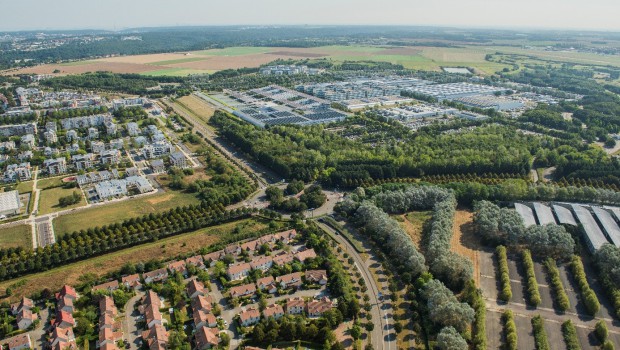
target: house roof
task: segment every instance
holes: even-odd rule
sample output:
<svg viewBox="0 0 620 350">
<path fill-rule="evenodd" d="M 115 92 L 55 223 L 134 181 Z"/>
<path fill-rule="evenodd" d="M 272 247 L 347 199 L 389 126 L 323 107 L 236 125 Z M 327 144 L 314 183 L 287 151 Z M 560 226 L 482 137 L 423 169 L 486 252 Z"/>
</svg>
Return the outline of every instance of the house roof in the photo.
<svg viewBox="0 0 620 350">
<path fill-rule="evenodd" d="M 23 334 L 17 335 L 16 336 L 3 340 L 2 343 L 7 343 L 9 348 L 9 350 L 14 348 L 23 347 L 26 345 L 30 345 L 31 344 L 30 335 L 27 333 Z"/>
<path fill-rule="evenodd" d="M 295 258 L 302 262 L 309 258 L 315 258 L 316 256 L 314 249 L 306 249 L 295 254 Z"/>
<path fill-rule="evenodd" d="M 292 254 L 288 253 L 283 253 L 274 257 L 273 256 L 273 261 L 276 265 L 280 266 L 293 261 L 294 260 L 294 256 Z"/>
<path fill-rule="evenodd" d="M 188 295 L 192 295 L 196 293 L 197 292 L 202 294 L 206 293 L 206 289 L 204 285 L 200 282 L 195 279 L 192 279 L 188 284 L 186 288 Z"/>
<path fill-rule="evenodd" d="M 305 276 L 307 280 L 312 282 L 316 282 L 327 279 L 327 274 L 326 270 L 309 270 L 305 272 Z"/>
<path fill-rule="evenodd" d="M 143 276 L 145 278 L 153 278 L 157 277 L 161 275 L 166 276 L 168 275 L 168 273 L 166 268 L 163 268 L 159 269 L 144 273 Z"/>
<path fill-rule="evenodd" d="M 289 309 L 295 307 L 304 307 L 305 305 L 305 301 L 303 298 L 297 297 L 295 298 L 291 298 L 287 299 L 286 305 L 288 310 Z"/>
<path fill-rule="evenodd" d="M 119 287 L 119 283 L 117 280 L 113 280 L 105 283 L 103 283 L 94 287 L 93 286 L 93 291 L 108 289 L 118 289 Z"/>
<path fill-rule="evenodd" d="M 261 286 L 267 286 L 274 283 L 275 279 L 271 276 L 267 276 L 259 279 L 256 281 L 256 285 L 260 287 Z"/>
<path fill-rule="evenodd" d="M 329 310 L 333 307 L 333 303 L 332 302 L 329 298 L 325 297 L 324 297 L 320 300 L 313 300 L 309 302 L 307 306 L 308 312 L 308 313 L 313 314 L 319 313 L 321 314 Z"/>
<path fill-rule="evenodd" d="M 230 288 L 230 292 L 231 296 L 242 295 L 244 295 L 256 292 L 256 286 L 253 284 L 244 284 L 246 285 L 242 285 Z"/>
<path fill-rule="evenodd" d="M 117 313 L 117 309 L 114 303 L 114 302 L 113 298 L 109 296 L 106 296 L 100 300 L 99 305 L 99 306 L 101 313 L 107 313 L 115 315 Z"/>
<path fill-rule="evenodd" d="M 289 274 L 285 275 L 276 277 L 276 282 L 288 284 L 297 282 L 301 281 L 302 276 L 301 272 L 296 272 Z"/>
<path fill-rule="evenodd" d="M 263 309 L 263 314 L 266 318 L 270 317 L 274 317 L 276 315 L 280 314 L 284 314 L 284 311 L 281 305 L 277 304 L 273 304 Z"/>
<path fill-rule="evenodd" d="M 204 266 L 204 262 L 202 256 L 198 255 L 191 257 L 186 259 L 185 261 L 187 264 L 199 267 Z"/>
<path fill-rule="evenodd" d="M 22 308 L 22 309 L 17 315 L 16 320 L 18 323 L 22 320 L 28 320 L 33 321 L 37 319 L 38 318 L 36 313 L 33 313 L 30 309 L 26 308 Z"/>
<path fill-rule="evenodd" d="M 223 257 L 224 256 L 224 252 L 223 250 L 219 250 L 205 255 L 204 254 L 203 259 L 206 263 L 206 261 L 216 261 Z"/>
<path fill-rule="evenodd" d="M 161 307 L 161 301 L 160 299 L 154 291 L 150 290 L 149 290 L 143 298 L 142 301 L 143 304 L 146 305 L 154 304 L 157 308 Z"/>
<path fill-rule="evenodd" d="M 186 270 L 185 261 L 181 260 L 181 261 L 170 262 L 168 265 L 168 269 L 172 271 L 175 271 L 182 272 Z"/>
<path fill-rule="evenodd" d="M 56 319 L 56 324 L 59 324 L 63 322 L 66 322 L 72 325 L 75 325 L 75 321 L 71 313 L 60 310 L 60 311 L 57 312 Z"/>
<path fill-rule="evenodd" d="M 219 330 L 205 327 L 201 327 L 201 328 L 197 330 L 195 335 L 196 339 L 196 344 L 198 349 L 202 349 L 208 345 L 216 346 L 219 342 L 219 338 L 218 336 Z"/>
<path fill-rule="evenodd" d="M 197 325 L 202 322 L 203 322 L 207 324 L 213 324 L 217 322 L 215 317 L 212 313 L 202 310 L 197 310 L 193 312 L 194 323 Z"/>
<path fill-rule="evenodd" d="M 144 311 L 145 319 L 146 323 L 148 324 L 155 320 L 160 321 L 162 320 L 162 316 L 160 310 L 159 312 L 159 308 L 152 304 L 150 304 L 145 307 Z"/>
<path fill-rule="evenodd" d="M 199 295 L 193 298 L 192 297 L 191 304 L 192 308 L 194 311 L 198 310 L 202 310 L 209 311 L 212 309 L 212 305 L 208 298 L 202 295 Z"/>
<path fill-rule="evenodd" d="M 260 317 L 260 313 L 258 309 L 252 308 L 247 308 L 249 309 L 243 311 L 239 314 L 240 318 L 241 321 L 244 322 L 247 320 L 254 318 L 258 318 Z"/>
<path fill-rule="evenodd" d="M 122 277 L 122 279 L 121 280 L 123 284 L 128 284 L 128 285 L 133 287 L 134 286 L 140 285 L 140 278 L 139 274 L 135 274 Z"/>
<path fill-rule="evenodd" d="M 230 265 L 227 270 L 228 274 L 233 275 L 237 274 L 244 271 L 252 269 L 250 263 L 239 263 L 241 264 Z"/>
<path fill-rule="evenodd" d="M 150 329 L 143 332 L 142 335 L 143 339 L 144 339 L 150 342 L 154 341 L 158 342 L 167 343 L 169 334 L 163 326 L 159 324 L 157 324 L 151 328 Z"/>
<path fill-rule="evenodd" d="M 250 266 L 253 268 L 255 268 L 269 263 L 273 261 L 273 259 L 272 257 L 268 257 L 264 256 L 266 257 L 259 257 L 254 259 L 250 262 Z"/>
<path fill-rule="evenodd" d="M 61 289 L 56 295 L 57 300 L 58 299 L 61 299 L 62 297 L 67 296 L 71 297 L 74 299 L 78 298 L 77 297 L 77 293 L 74 288 L 68 285 L 64 285 Z"/>
<path fill-rule="evenodd" d="M 290 240 L 296 237 L 297 235 L 297 233 L 295 229 L 291 229 L 291 230 L 284 231 L 274 234 L 274 238 L 277 240 L 281 240 L 285 239 Z"/>
</svg>

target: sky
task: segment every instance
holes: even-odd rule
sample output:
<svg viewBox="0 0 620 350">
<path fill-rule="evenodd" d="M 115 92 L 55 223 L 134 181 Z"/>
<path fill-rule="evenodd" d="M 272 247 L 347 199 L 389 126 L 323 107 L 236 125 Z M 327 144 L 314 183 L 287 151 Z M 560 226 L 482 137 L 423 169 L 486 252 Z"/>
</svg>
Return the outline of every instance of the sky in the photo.
<svg viewBox="0 0 620 350">
<path fill-rule="evenodd" d="M 614 0 L 52 0 L 5 0 L 0 15 L 0 31 L 67 29 L 104 29 L 117 30 L 140 27 L 207 25 L 310 25 L 314 24 L 337 25 L 393 25 L 471 27 L 487 28 L 584 29 L 620 31 L 620 0 Z"/>
</svg>

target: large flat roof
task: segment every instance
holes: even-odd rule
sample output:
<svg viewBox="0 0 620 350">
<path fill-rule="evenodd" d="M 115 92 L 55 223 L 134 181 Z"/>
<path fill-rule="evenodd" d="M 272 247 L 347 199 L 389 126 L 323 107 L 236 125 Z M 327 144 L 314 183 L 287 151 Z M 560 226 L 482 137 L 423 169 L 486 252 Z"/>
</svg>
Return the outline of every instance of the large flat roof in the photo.
<svg viewBox="0 0 620 350">
<path fill-rule="evenodd" d="M 569 209 L 559 205 L 555 204 L 554 203 L 553 208 L 553 209 L 557 217 L 560 224 L 566 224 L 574 226 L 577 226 L 578 224 L 574 217 L 572 213 Z"/>
<path fill-rule="evenodd" d="M 553 213 L 550 207 L 541 203 L 537 202 L 533 202 L 533 206 L 540 225 L 555 224 L 556 224 L 555 217 L 554 219 Z"/>
<path fill-rule="evenodd" d="M 592 208 L 595 214 L 602 226 L 605 232 L 612 243 L 618 247 L 620 247 L 620 228 L 610 213 L 606 210 L 602 208 L 593 206 Z"/>
<path fill-rule="evenodd" d="M 21 205 L 19 197 L 18 191 L 14 190 L 12 191 L 4 192 L 0 193 L 0 212 L 10 211 L 14 210 L 19 209 Z"/>
<path fill-rule="evenodd" d="M 515 208 L 518 214 L 522 217 L 524 224 L 526 227 L 535 226 L 536 222 L 534 214 L 531 208 L 523 204 L 519 203 L 515 203 Z"/>
<path fill-rule="evenodd" d="M 573 211 L 574 211 L 579 221 L 583 226 L 586 234 L 586 238 L 590 241 L 591 247 L 595 251 L 601 248 L 603 244 L 608 243 L 606 238 L 602 231 L 588 209 L 580 205 L 572 204 Z"/>
</svg>

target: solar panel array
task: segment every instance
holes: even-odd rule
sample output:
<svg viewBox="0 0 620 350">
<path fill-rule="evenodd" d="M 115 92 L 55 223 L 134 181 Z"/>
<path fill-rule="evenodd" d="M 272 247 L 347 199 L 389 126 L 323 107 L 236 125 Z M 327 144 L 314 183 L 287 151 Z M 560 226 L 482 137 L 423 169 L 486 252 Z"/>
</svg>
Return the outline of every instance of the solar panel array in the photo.
<svg viewBox="0 0 620 350">
<path fill-rule="evenodd" d="M 536 220 L 533 212 L 531 208 L 523 204 L 519 203 L 515 203 L 515 208 L 517 212 L 522 218 L 525 226 L 528 227 L 536 225 Z"/>
</svg>

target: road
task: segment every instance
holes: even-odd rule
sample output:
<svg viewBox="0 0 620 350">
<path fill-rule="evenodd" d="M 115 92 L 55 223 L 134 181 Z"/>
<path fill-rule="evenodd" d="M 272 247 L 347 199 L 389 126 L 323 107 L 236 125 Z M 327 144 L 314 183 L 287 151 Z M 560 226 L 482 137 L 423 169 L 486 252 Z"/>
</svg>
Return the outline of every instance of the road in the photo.
<svg viewBox="0 0 620 350">
<path fill-rule="evenodd" d="M 134 310 L 134 306 L 138 300 L 139 300 L 146 294 L 141 291 L 137 291 L 136 295 L 127 302 L 124 307 L 123 328 L 124 338 L 130 345 L 130 349 L 138 349 L 141 347 L 138 345 L 141 341 L 141 329 L 138 325 L 138 321 L 136 318 L 139 314 L 138 310 Z"/>
<path fill-rule="evenodd" d="M 349 242 L 328 226 L 318 221 L 317 224 L 338 242 L 346 248 L 346 252 L 353 258 L 356 266 L 360 271 L 367 286 L 369 286 L 369 293 L 371 307 L 372 321 L 375 326 L 371 334 L 372 344 L 375 349 L 380 349 L 387 350 L 396 349 L 395 336 L 391 331 L 391 315 L 393 315 L 390 304 L 379 300 L 379 293 L 383 288 L 378 287 L 371 273 L 367 264 L 361 256 Z M 367 251 L 367 254 L 372 255 L 372 251 Z"/>
</svg>

